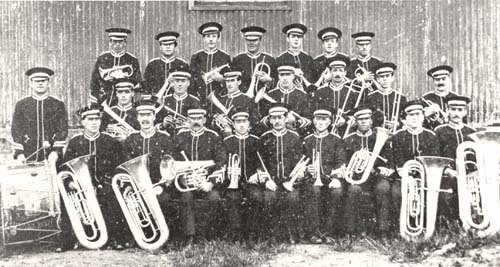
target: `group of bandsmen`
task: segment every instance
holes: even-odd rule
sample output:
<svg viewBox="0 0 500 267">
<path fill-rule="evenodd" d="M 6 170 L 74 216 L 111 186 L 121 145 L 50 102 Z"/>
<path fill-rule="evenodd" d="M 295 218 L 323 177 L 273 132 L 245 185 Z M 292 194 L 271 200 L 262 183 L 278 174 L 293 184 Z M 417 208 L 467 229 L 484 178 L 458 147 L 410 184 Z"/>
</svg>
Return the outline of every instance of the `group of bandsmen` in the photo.
<svg viewBox="0 0 500 267">
<path fill-rule="evenodd" d="M 213 160 L 216 164 L 208 169 L 207 178 L 197 185 L 199 190 L 180 193 L 171 179 L 160 183 L 159 199 L 180 198 L 183 231 L 187 240 L 196 237 L 195 208 L 197 198 L 209 201 L 208 218 L 227 217 L 230 225 L 215 225 L 232 239 L 246 238 L 250 240 L 265 237 L 288 242 L 332 243 L 344 234 L 355 235 L 366 231 L 362 210 L 366 203 L 374 205 L 377 235 L 383 237 L 395 232 L 401 203 L 401 168 L 405 162 L 418 156 L 443 156 L 455 159 L 455 149 L 474 129 L 464 124 L 470 99 L 452 92 L 451 67 L 443 65 L 431 69 L 426 73 L 434 82 L 434 90 L 423 95 L 421 99 L 407 101 L 404 89 L 393 88 L 396 64 L 384 62 L 370 54 L 374 33 L 360 32 L 352 35 L 359 53 L 351 59 L 336 50 L 343 32 L 331 26 L 317 33 L 325 51 L 314 59 L 304 51 L 302 44 L 308 27 L 298 23 L 287 25 L 283 29 L 289 48 L 276 58 L 262 51 L 261 46 L 266 30 L 255 25 L 241 29 L 248 50 L 233 57 L 218 48 L 222 30 L 221 24 L 210 22 L 200 26 L 198 30 L 203 39 L 204 48 L 193 55 L 189 64 L 176 56 L 180 33 L 169 31 L 155 35 L 162 55 L 150 61 L 142 76 L 137 58 L 125 50 L 130 30 L 119 28 L 108 29 L 110 51 L 99 55 L 92 73 L 90 87 L 90 104 L 79 111 L 83 132 L 66 141 L 68 133 L 67 112 L 63 102 L 49 95 L 48 88 L 53 71 L 46 68 L 32 68 L 27 71 L 31 94 L 16 103 L 12 124 L 14 157 L 21 162 L 48 160 L 58 165 L 80 156 L 91 154 L 89 169 L 110 233 L 110 244 L 120 249 L 127 241 L 121 210 L 111 189 L 110 183 L 118 165 L 141 155 L 149 154 L 149 174 L 154 183 L 162 180 L 160 165 L 166 154 L 178 161 Z M 361 184 L 347 182 L 346 177 L 359 177 L 363 173 L 351 173 L 347 167 L 356 151 L 373 151 L 377 138 L 377 127 L 389 129 L 393 135 L 383 145 L 367 181 Z M 442 213 L 450 219 L 458 219 L 457 199 L 455 194 L 444 194 Z M 456 170 L 451 166 L 446 169 L 443 185 L 456 188 Z M 231 173 L 239 176 L 238 186 L 229 188 Z M 231 155 L 238 155 L 239 166 L 231 166 Z M 63 249 L 71 246 L 70 235 L 65 235 Z M 72 233 L 67 217 L 63 227 L 65 233 Z"/>
</svg>

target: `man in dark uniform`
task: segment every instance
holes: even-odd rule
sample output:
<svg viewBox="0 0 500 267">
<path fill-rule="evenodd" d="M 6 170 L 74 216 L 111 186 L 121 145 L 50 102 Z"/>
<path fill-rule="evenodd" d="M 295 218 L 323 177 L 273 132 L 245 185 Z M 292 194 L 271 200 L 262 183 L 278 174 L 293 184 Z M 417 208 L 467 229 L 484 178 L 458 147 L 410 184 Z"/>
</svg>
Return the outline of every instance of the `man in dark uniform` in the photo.
<svg viewBox="0 0 500 267">
<path fill-rule="evenodd" d="M 313 58 L 302 50 L 304 36 L 307 32 L 307 28 L 305 25 L 298 23 L 294 23 L 283 27 L 282 32 L 287 35 L 286 39 L 288 44 L 288 50 L 282 53 L 276 58 L 276 62 L 277 66 L 282 66 L 285 62 L 288 63 L 293 62 L 297 65 L 298 82 L 303 90 L 307 85 L 303 84 L 304 80 L 310 83 L 315 83 L 317 78 L 316 69 Z"/>
<path fill-rule="evenodd" d="M 112 178 L 115 173 L 115 169 L 123 160 L 122 148 L 120 143 L 109 135 L 99 131 L 101 122 L 102 112 L 102 106 L 94 103 L 89 106 L 79 110 L 83 132 L 72 137 L 68 144 L 64 157 L 64 162 L 86 155 L 91 155 L 88 166 L 93 186 L 94 186 L 98 202 L 105 220 L 108 231 L 109 237 L 108 245 L 116 249 L 123 249 L 126 236 L 124 230 L 126 227 L 123 223 L 123 219 L 121 210 L 111 186 L 111 182 Z M 68 238 L 69 228 L 69 223 L 63 223 L 61 227 Z M 77 190 L 72 181 L 66 186 L 71 190 Z M 72 244 L 66 243 L 66 249 Z M 70 239 L 66 238 L 70 243 Z"/>
<path fill-rule="evenodd" d="M 188 241 L 192 240 L 195 234 L 195 212 L 194 208 L 195 198 L 202 198 L 208 200 L 209 208 L 207 218 L 213 222 L 208 223 L 212 227 L 217 227 L 217 221 L 220 211 L 219 203 L 221 199 L 220 189 L 224 172 L 224 167 L 227 163 L 228 157 L 220 136 L 215 131 L 205 128 L 206 118 L 206 110 L 198 108 L 198 109 L 188 109 L 188 121 L 191 129 L 182 129 L 176 136 L 174 142 L 175 142 L 174 151 L 176 152 L 175 156 L 177 160 L 193 161 L 212 160 L 215 162 L 215 166 L 208 169 L 208 173 L 212 175 L 201 183 L 197 191 L 183 192 L 181 197 L 184 206 L 182 211 L 185 222 L 185 233 L 188 238 Z M 217 234 L 214 232 L 221 229 L 211 229 L 209 234 Z"/>
<path fill-rule="evenodd" d="M 258 180 L 255 176 L 259 162 L 257 155 L 259 140 L 257 136 L 250 134 L 250 114 L 247 108 L 241 107 L 237 107 L 231 111 L 230 116 L 234 126 L 234 133 L 223 140 L 227 152 L 229 156 L 228 165 L 235 155 L 239 162 L 239 166 L 232 166 L 232 170 L 228 168 L 227 176 L 230 181 L 231 175 L 234 174 L 239 177 L 236 188 L 230 185 L 232 181 L 225 182 L 229 186 L 226 190 L 226 197 L 228 201 L 229 214 L 228 215 L 233 236 L 237 237 L 242 230 L 250 240 L 250 242 L 254 242 L 260 232 L 261 225 L 260 220 L 262 215 L 260 212 L 263 206 L 262 188 L 258 184 Z M 241 210 L 244 208 L 241 204 L 243 198 L 247 199 L 248 209 Z M 242 224 L 242 215 L 246 223 Z"/>
<path fill-rule="evenodd" d="M 406 128 L 398 130 L 392 139 L 392 143 L 394 163 L 397 169 L 399 177 L 393 184 L 391 189 L 394 209 L 396 211 L 395 216 L 399 215 L 401 202 L 401 188 L 402 166 L 409 160 L 413 160 L 419 156 L 439 156 L 440 154 L 439 147 L 440 149 L 439 141 L 434 132 L 423 127 L 424 118 L 423 104 L 418 100 L 412 100 L 407 103 L 404 109 L 406 124 Z"/>
<path fill-rule="evenodd" d="M 320 86 L 324 84 L 324 83 L 328 83 L 331 78 L 331 72 L 329 68 L 330 59 L 337 56 L 341 56 L 345 57 L 349 59 L 348 55 L 337 51 L 338 47 L 338 43 L 343 33 L 338 29 L 334 27 L 326 27 L 319 31 L 317 37 L 322 41 L 323 53 L 314 58 L 314 62 L 317 69 L 316 72 L 319 80 L 322 75 L 324 80 L 318 85 Z"/>
<path fill-rule="evenodd" d="M 188 93 L 188 89 L 191 83 L 191 75 L 187 64 L 180 64 L 176 69 L 170 69 L 172 80 L 173 92 L 169 94 L 164 98 L 162 106 L 158 108 L 156 116 L 155 124 L 161 123 L 161 129 L 165 129 L 172 136 L 176 134 L 179 129 L 188 128 L 187 119 L 187 111 L 191 108 L 196 108 L 200 106 L 200 100 L 196 97 Z"/>
<path fill-rule="evenodd" d="M 449 95 L 446 99 L 448 115 L 449 117 L 448 123 L 439 126 L 435 128 L 435 132 L 439 140 L 440 148 L 440 156 L 456 159 L 456 150 L 458 146 L 467 139 L 467 136 L 477 131 L 472 127 L 463 123 L 463 118 L 467 117 L 468 105 L 471 100 L 466 96 Z M 451 188 L 454 192 L 451 194 L 440 194 L 440 213 L 450 220 L 458 220 L 459 216 L 457 186 L 457 177 L 456 164 L 452 164 L 449 168 L 446 169 L 441 184 L 441 188 L 446 189 Z"/>
<path fill-rule="evenodd" d="M 92 72 L 90 86 L 90 101 L 96 103 L 105 98 L 109 106 L 114 105 L 116 101 L 115 92 L 113 86 L 115 79 L 130 77 L 136 81 L 140 81 L 142 77 L 141 76 L 140 68 L 138 59 L 133 55 L 126 51 L 127 43 L 127 37 L 131 32 L 130 30 L 122 28 L 110 28 L 106 30 L 110 39 L 109 44 L 110 51 L 107 51 L 98 56 L 96 63 Z"/>
<path fill-rule="evenodd" d="M 267 32 L 264 28 L 256 26 L 249 26 L 242 29 L 241 30 L 245 39 L 247 51 L 239 54 L 234 57 L 232 62 L 233 66 L 242 70 L 242 81 L 241 88 L 246 92 L 252 81 L 255 75 L 256 90 L 258 90 L 265 86 L 268 88 L 272 88 L 274 83 L 272 83 L 277 81 L 277 74 L 275 68 L 275 59 L 269 54 L 261 51 L 261 47 L 263 35 Z M 256 69 L 256 65 L 263 63 L 263 64 Z"/>
<path fill-rule="evenodd" d="M 155 95 L 159 92 L 162 87 L 167 86 L 171 81 L 168 80 L 173 69 L 177 69 L 181 65 L 185 65 L 189 64 L 185 60 L 180 58 L 175 55 L 175 51 L 178 44 L 179 33 L 174 31 L 166 31 L 156 35 L 155 38 L 158 42 L 162 54 L 161 57 L 154 58 L 148 63 L 144 72 L 144 92 L 148 94 Z M 164 96 L 156 96 L 160 98 Z"/>
<path fill-rule="evenodd" d="M 116 92 L 117 101 L 116 105 L 111 107 L 111 111 L 126 122 L 129 126 L 136 130 L 140 128 L 139 123 L 137 120 L 137 113 L 133 105 L 134 87 L 136 82 L 128 78 L 125 78 L 116 80 L 115 88 Z M 114 136 L 115 135 L 120 138 L 125 138 L 130 132 L 122 130 L 124 126 L 119 123 L 109 114 L 105 113 L 102 118 L 101 130 L 104 130 Z"/>
<path fill-rule="evenodd" d="M 371 55 L 372 45 L 372 40 L 375 34 L 371 32 L 360 32 L 350 35 L 355 40 L 358 51 L 358 56 L 351 58 L 347 73 L 347 78 L 354 79 L 358 75 L 367 75 L 368 77 L 373 78 L 373 72 L 375 67 L 382 62 L 382 59 Z M 363 69 L 368 73 L 363 73 Z"/>
<path fill-rule="evenodd" d="M 368 94 L 365 103 L 374 108 L 377 112 L 378 117 L 374 117 L 374 127 L 383 127 L 389 129 L 394 132 L 398 129 L 402 127 L 401 115 L 403 112 L 402 108 L 406 105 L 407 100 L 400 90 L 396 90 L 392 87 L 394 80 L 394 73 L 396 69 L 396 65 L 393 63 L 385 62 L 380 64 L 373 69 L 376 75 L 376 79 L 378 83 L 376 90 Z"/>
<path fill-rule="evenodd" d="M 215 22 L 209 22 L 202 25 L 198 28 L 198 32 L 203 36 L 204 49 L 199 51 L 192 55 L 190 63 L 191 72 L 193 76 L 194 88 L 195 91 L 191 93 L 201 99 L 204 102 L 207 96 L 214 91 L 217 94 L 221 94 L 223 90 L 223 78 L 219 71 L 216 71 L 204 79 L 204 75 L 225 65 L 230 63 L 231 59 L 228 53 L 219 49 L 218 47 L 218 43 L 223 26 Z M 209 113 L 211 113 L 211 104 L 209 108 Z"/>
<path fill-rule="evenodd" d="M 451 75 L 453 68 L 449 66 L 445 65 L 441 65 L 428 70 L 427 75 L 433 79 L 434 85 L 434 91 L 425 93 L 422 98 L 426 105 L 425 110 L 425 115 L 426 119 L 424 125 L 427 129 L 434 130 L 438 126 L 446 123 L 448 118 L 446 113 L 447 111 L 446 102 L 446 98 L 450 96 L 457 96 L 457 94 L 451 91 L 452 88 Z"/>
<path fill-rule="evenodd" d="M 378 158 L 370 171 L 370 174 L 365 182 L 357 184 L 364 172 L 358 174 L 353 172 L 344 174 L 344 178 L 351 176 L 345 181 L 348 183 L 345 207 L 345 222 L 347 233 L 355 236 L 357 233 L 367 231 L 366 226 L 362 224 L 361 210 L 364 204 L 370 203 L 374 200 L 375 204 L 377 228 L 377 233 L 382 237 L 388 234 L 390 227 L 389 220 L 391 204 L 391 186 L 388 177 L 394 173 L 392 166 L 392 151 L 388 143 L 385 143 L 377 154 Z M 364 150 L 370 152 L 374 152 L 374 148 L 378 138 L 379 133 L 372 130 L 372 120 L 373 110 L 368 106 L 362 105 L 352 112 L 356 120 L 357 130 L 347 136 L 344 140 L 346 145 L 347 157 L 349 161 L 353 160 L 353 156 L 356 152 L 360 153 Z M 351 180 L 357 182 L 351 183 Z"/>
<path fill-rule="evenodd" d="M 302 199 L 304 214 L 304 227 L 310 243 L 317 244 L 322 243 L 321 233 L 325 233 L 325 243 L 332 244 L 336 231 L 342 223 L 340 214 L 342 205 L 343 190 L 341 182 L 335 174 L 346 163 L 345 152 L 345 145 L 341 138 L 329 132 L 328 128 L 332 122 L 332 113 L 329 107 L 319 107 L 313 112 L 314 117 L 313 121 L 315 129 L 314 133 L 309 135 L 304 139 L 303 146 L 303 154 L 311 159 L 311 164 L 307 166 L 306 178 L 303 186 Z M 322 203 L 327 209 L 325 221 L 325 227 L 321 227 Z M 327 194 L 322 195 L 322 191 Z"/>
<path fill-rule="evenodd" d="M 31 90 L 31 96 L 26 96 L 17 102 L 14 111 L 11 130 L 12 138 L 12 146 L 14 153 L 14 159 L 21 163 L 28 161 L 41 161 L 48 159 L 52 164 L 56 163 L 58 159 L 62 158 L 63 149 L 68 132 L 68 119 L 65 104 L 60 100 L 48 94 L 50 78 L 55 72 L 47 68 L 38 67 L 27 70 L 26 73 L 29 79 L 29 86 Z"/>
<path fill-rule="evenodd" d="M 269 131 L 265 132 L 260 138 L 260 145 L 263 162 L 271 177 L 265 183 L 264 199 L 266 207 L 266 213 L 264 227 L 270 230 L 270 237 L 287 240 L 292 243 L 297 242 L 300 231 L 299 211 L 300 203 L 299 195 L 300 189 L 300 185 L 295 185 L 295 190 L 289 191 L 283 187 L 283 183 L 291 179 L 290 174 L 299 161 L 302 153 L 302 141 L 297 133 L 286 128 L 286 117 L 288 110 L 283 104 L 278 103 L 273 105 L 269 110 L 270 122 L 273 128 Z M 305 174 L 298 172 L 299 178 Z"/>
</svg>

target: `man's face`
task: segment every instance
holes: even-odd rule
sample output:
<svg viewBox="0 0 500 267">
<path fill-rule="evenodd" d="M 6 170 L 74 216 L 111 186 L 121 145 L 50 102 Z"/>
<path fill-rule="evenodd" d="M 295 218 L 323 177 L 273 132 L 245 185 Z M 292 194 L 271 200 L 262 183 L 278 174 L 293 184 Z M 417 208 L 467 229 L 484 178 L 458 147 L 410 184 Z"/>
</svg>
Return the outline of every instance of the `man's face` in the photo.
<svg viewBox="0 0 500 267">
<path fill-rule="evenodd" d="M 329 117 L 319 116 L 315 116 L 313 120 L 313 123 L 317 132 L 323 132 L 327 130 L 331 123 L 331 118 Z"/>
<path fill-rule="evenodd" d="M 239 87 L 241 83 L 241 80 L 240 80 L 235 77 L 233 78 L 231 78 L 225 79 L 226 88 L 227 88 L 229 94 L 239 91 Z"/>
<path fill-rule="evenodd" d="M 303 36 L 297 34 L 291 33 L 287 36 L 287 41 L 290 49 L 298 50 L 302 48 L 303 38 Z"/>
<path fill-rule="evenodd" d="M 85 132 L 90 135 L 94 135 L 98 133 L 99 131 L 101 123 L 101 116 L 95 115 L 86 116 L 86 117 L 80 121 L 83 127 Z"/>
<path fill-rule="evenodd" d="M 406 116 L 406 123 L 410 128 L 415 129 L 422 127 L 423 122 L 425 117 L 424 118 L 424 114 L 422 110 L 416 110 L 409 112 Z"/>
<path fill-rule="evenodd" d="M 203 39 L 205 48 L 212 50 L 216 48 L 217 48 L 217 42 L 219 38 L 219 34 L 215 33 L 210 33 L 212 34 L 207 34 L 203 35 Z"/>
<path fill-rule="evenodd" d="M 30 79 L 29 85 L 32 90 L 37 94 L 40 95 L 44 94 L 48 91 L 49 87 L 49 79 L 47 78 L 39 78 L 33 77 L 35 78 Z"/>
<path fill-rule="evenodd" d="M 433 78 L 434 83 L 435 87 L 438 92 L 445 92 L 450 90 L 451 88 L 451 80 L 450 76 L 446 75 L 443 75 Z"/>
<path fill-rule="evenodd" d="M 274 130 L 280 131 L 286 128 L 286 119 L 285 115 L 271 115 L 270 118 L 270 122 Z"/>
<path fill-rule="evenodd" d="M 284 72 L 286 73 L 279 73 L 279 81 L 282 86 L 286 88 L 288 88 L 294 85 L 293 80 L 294 82 L 295 75 L 292 73 Z"/>
<path fill-rule="evenodd" d="M 456 124 L 458 124 L 462 122 L 464 117 L 467 115 L 467 111 L 465 107 L 463 106 L 449 106 L 448 110 L 449 112 L 449 117 L 450 121 Z"/>
<path fill-rule="evenodd" d="M 359 131 L 364 133 L 370 130 L 372 126 L 372 120 L 371 116 L 367 115 L 369 116 L 365 116 L 357 118 L 356 119 L 357 124 L 357 128 Z"/>
<path fill-rule="evenodd" d="M 203 128 L 206 122 L 206 118 L 203 116 L 189 116 L 188 118 L 188 122 L 190 126 L 190 129 L 196 132 Z"/>
<path fill-rule="evenodd" d="M 139 123 L 142 130 L 147 131 L 153 128 L 154 126 L 155 115 L 153 111 L 149 110 L 143 110 L 137 113 L 137 119 Z"/>
<path fill-rule="evenodd" d="M 340 82 L 344 80 L 346 73 L 345 68 L 343 67 L 333 67 L 331 68 L 332 80 L 335 82 Z"/>
<path fill-rule="evenodd" d="M 114 51 L 115 53 L 119 53 L 125 50 L 127 45 L 127 44 L 126 40 L 110 40 L 109 42 L 109 46 L 110 50 Z"/>
<path fill-rule="evenodd" d="M 246 118 L 236 118 L 234 121 L 234 126 L 235 132 L 242 135 L 248 133 L 250 125 L 250 123 L 248 119 Z"/>
<path fill-rule="evenodd" d="M 174 54 L 175 50 L 175 43 L 170 43 L 168 44 L 160 44 L 160 49 L 162 53 L 165 57 L 170 57 Z"/>
<path fill-rule="evenodd" d="M 246 45 L 248 52 L 252 53 L 256 53 L 256 52 L 260 51 L 261 47 L 261 39 L 259 38 L 255 40 L 247 40 L 246 38 Z"/>
<path fill-rule="evenodd" d="M 333 53 L 337 51 L 338 46 L 338 42 L 337 38 L 330 38 L 323 41 L 323 46 L 324 52 L 329 53 Z"/>
<path fill-rule="evenodd" d="M 370 55 L 370 54 L 372 47 L 371 43 L 366 43 L 364 44 L 357 44 L 358 53 L 362 56 L 364 57 Z"/>
<path fill-rule="evenodd" d="M 121 106 L 125 106 L 130 104 L 132 101 L 132 90 L 130 89 L 120 89 L 116 91 L 118 102 Z"/>
<path fill-rule="evenodd" d="M 379 82 L 383 89 L 387 89 L 392 88 L 393 80 L 394 82 L 394 75 L 391 73 L 383 73 L 385 74 L 377 75 L 377 81 Z"/>
<path fill-rule="evenodd" d="M 173 83 L 175 94 L 180 95 L 182 95 L 186 93 L 190 84 L 190 80 L 185 78 L 175 78 L 173 81 Z"/>
</svg>

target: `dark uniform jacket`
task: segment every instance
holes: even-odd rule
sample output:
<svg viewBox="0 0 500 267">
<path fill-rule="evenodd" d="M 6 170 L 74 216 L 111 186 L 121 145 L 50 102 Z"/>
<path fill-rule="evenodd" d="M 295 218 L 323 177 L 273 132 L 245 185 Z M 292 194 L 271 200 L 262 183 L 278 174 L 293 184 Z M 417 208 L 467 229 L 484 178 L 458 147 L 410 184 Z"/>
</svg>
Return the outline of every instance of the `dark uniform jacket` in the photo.
<svg viewBox="0 0 500 267">
<path fill-rule="evenodd" d="M 116 103 L 116 98 L 112 80 L 105 81 L 99 72 L 104 70 L 119 66 L 128 65 L 132 66 L 132 74 L 129 69 L 125 70 L 130 75 L 130 78 L 136 81 L 140 81 L 142 77 L 141 75 L 139 61 L 135 56 L 128 52 L 123 51 L 122 53 L 117 54 L 112 51 L 107 51 L 98 56 L 98 57 L 91 75 L 90 92 L 90 101 L 95 103 L 104 98 L 105 97 L 108 101 L 108 105 L 111 106 Z"/>
<path fill-rule="evenodd" d="M 68 121 L 66 109 L 64 103 L 55 97 L 46 95 L 44 96 L 28 96 L 23 98 L 16 103 L 12 121 L 11 131 L 13 140 L 12 145 L 15 158 L 22 153 L 30 161 L 41 161 L 45 159 L 51 151 L 55 151 L 59 153 L 59 158 L 62 158 L 62 152 L 68 132 Z M 43 149 L 33 155 L 33 153 L 42 147 L 44 141 L 48 141 L 52 146 L 44 153 Z"/>
<path fill-rule="evenodd" d="M 281 63 L 286 63 L 293 62 L 297 64 L 299 68 L 303 71 L 305 78 L 311 83 L 315 83 L 317 79 L 316 69 L 317 69 L 315 65 L 314 60 L 311 56 L 306 53 L 302 51 L 297 53 L 287 50 L 281 54 L 276 58 L 276 62 L 277 66 L 283 65 Z"/>
<path fill-rule="evenodd" d="M 227 162 L 228 157 L 221 138 L 215 131 L 203 127 L 200 131 L 196 132 L 186 129 L 181 129 L 174 139 L 175 145 L 175 156 L 176 160 L 185 161 L 184 157 L 179 153 L 183 150 L 190 161 L 213 160 L 216 164 L 215 168 L 211 168 L 210 171 L 221 169 Z"/>
<path fill-rule="evenodd" d="M 121 144 L 106 133 L 99 133 L 95 136 L 91 137 L 84 134 L 78 134 L 72 137 L 68 144 L 66 152 L 64 156 L 64 162 L 86 155 L 92 155 L 88 163 L 91 178 L 94 186 L 104 189 L 97 192 L 103 194 L 112 193 L 111 184 L 112 179 L 115 172 L 115 168 L 124 161 Z"/>
<path fill-rule="evenodd" d="M 435 92 L 429 92 L 425 93 L 422 97 L 423 99 L 431 101 L 436 104 L 440 107 L 442 111 L 447 112 L 446 98 L 450 96 L 457 96 L 457 94 L 451 91 L 446 94 L 438 94 Z M 436 114 L 426 118 L 424 122 L 424 127 L 425 127 L 431 130 L 435 130 L 435 128 L 441 124 L 434 118 L 438 118 L 440 119 L 444 122 L 445 118 L 439 113 Z M 424 103 L 425 106 L 429 106 L 427 105 Z"/>
<path fill-rule="evenodd" d="M 365 58 L 364 58 L 360 56 L 354 57 L 352 57 L 348 67 L 347 68 L 347 76 L 349 79 L 353 79 L 356 77 L 355 73 L 358 67 L 362 67 L 368 71 L 372 71 L 373 72 L 374 67 L 381 63 L 383 61 L 379 58 L 371 55 Z"/>
<path fill-rule="evenodd" d="M 402 118 L 403 120 L 404 108 L 407 102 L 407 98 L 398 91 L 393 90 L 389 93 L 384 93 L 379 90 L 376 90 L 369 93 L 366 98 L 365 103 L 375 109 L 373 125 L 375 127 L 383 126 L 384 118 L 389 121 L 393 121 L 393 115 L 398 114 L 399 128 L 403 127 L 401 122 Z M 400 94 L 399 109 L 396 105 L 395 99 Z M 395 111 L 398 109 L 398 112 Z"/>
<path fill-rule="evenodd" d="M 137 130 L 140 129 L 140 125 L 138 121 L 137 120 L 137 111 L 134 109 L 132 104 L 131 104 L 124 107 L 117 105 L 112 106 L 111 109 L 113 112 L 121 118 L 125 120 L 126 124 L 127 123 L 135 129 Z M 104 112 L 101 125 L 101 131 L 105 131 L 107 126 L 110 124 L 114 124 L 118 123 L 118 122 L 105 112 Z"/>
<path fill-rule="evenodd" d="M 274 58 L 269 54 L 263 52 L 259 52 L 253 55 L 248 52 L 244 52 L 237 55 L 233 58 L 232 65 L 242 70 L 242 74 L 241 79 L 242 80 L 241 87 L 243 92 L 246 92 L 250 84 L 256 65 L 263 62 L 269 66 L 270 70 L 270 77 L 274 80 L 269 86 L 269 88 L 273 88 L 275 83 L 277 80 L 277 73 Z M 263 83 L 259 83 L 258 89 L 262 88 L 264 85 Z M 264 71 L 266 69 L 261 69 Z"/>
<path fill-rule="evenodd" d="M 148 63 L 144 72 L 144 82 L 143 84 L 144 88 L 144 92 L 148 94 L 156 95 L 163 86 L 169 75 L 172 69 L 177 69 L 181 65 L 187 65 L 188 63 L 184 60 L 180 58 L 173 56 L 167 59 L 163 55 L 162 57 L 154 58 Z"/>
<path fill-rule="evenodd" d="M 214 51 L 209 51 L 204 49 L 199 51 L 192 55 L 190 63 L 191 73 L 193 76 L 192 80 L 194 84 L 194 92 L 189 92 L 198 97 L 204 102 L 206 98 L 213 90 L 217 94 L 221 94 L 223 91 L 224 85 L 220 83 L 214 81 L 207 86 L 203 80 L 202 75 L 216 68 L 230 63 L 231 61 L 229 54 L 224 51 L 218 49 Z"/>
<path fill-rule="evenodd" d="M 466 124 L 460 125 L 456 125 L 448 123 L 436 127 L 435 132 L 438 138 L 440 147 L 440 156 L 450 158 L 454 160 L 456 159 L 456 150 L 459 144 L 460 144 L 466 140 L 469 140 L 467 136 L 477 131 L 472 127 Z"/>
<path fill-rule="evenodd" d="M 317 80 L 328 66 L 328 60 L 333 57 L 339 55 L 344 56 L 348 58 L 349 57 L 347 54 L 340 52 L 337 51 L 337 52 L 330 54 L 328 54 L 324 53 L 314 58 L 314 63 L 316 67 L 316 73 L 317 77 L 315 81 L 311 81 L 309 82 L 315 83 Z"/>
<path fill-rule="evenodd" d="M 145 154 L 149 154 L 148 161 L 148 168 L 150 172 L 150 176 L 153 183 L 157 182 L 161 179 L 160 168 L 160 164 L 162 156 L 167 154 L 172 155 L 174 151 L 173 148 L 173 144 L 168 133 L 161 131 L 155 130 L 150 133 L 146 133 L 142 131 L 134 132 L 127 137 L 123 144 L 123 150 L 125 158 L 125 161 L 132 159 Z"/>
<path fill-rule="evenodd" d="M 319 107 L 327 107 L 334 108 L 335 111 L 337 111 L 343 107 L 346 102 L 345 108 L 342 112 L 347 113 L 354 108 L 359 96 L 359 91 L 355 89 L 350 87 L 350 81 L 346 80 L 343 84 L 337 87 L 330 83 L 319 88 L 317 90 L 312 101 L 312 105 L 311 109 L 315 110 Z M 363 104 L 364 97 L 362 96 L 360 100 L 359 104 Z M 347 103 L 346 100 L 347 95 L 348 96 Z"/>
<path fill-rule="evenodd" d="M 289 179 L 290 173 L 299 161 L 302 153 L 302 141 L 297 133 L 290 130 L 286 129 L 280 132 L 273 130 L 265 132 L 260 138 L 260 152 L 267 169 L 272 178 L 278 186 Z"/>
<path fill-rule="evenodd" d="M 309 98 L 307 94 L 303 91 L 298 89 L 286 90 L 277 87 L 269 92 L 269 96 L 278 102 L 281 103 L 287 104 L 289 108 L 297 113 L 302 116 L 306 117 L 310 117 Z M 264 115 L 268 115 L 268 112 L 270 105 L 268 104 L 265 109 Z"/>
<path fill-rule="evenodd" d="M 323 133 L 317 133 L 311 134 L 306 137 L 303 142 L 303 154 L 311 159 L 310 164 L 313 163 L 312 159 L 314 158 L 313 151 L 320 154 L 320 166 L 323 183 L 324 184 L 328 183 L 324 176 L 329 176 L 332 172 L 334 170 L 340 167 L 344 164 L 346 164 L 346 155 L 345 144 L 339 136 L 332 134 L 328 130 Z"/>
<path fill-rule="evenodd" d="M 177 117 L 173 113 L 167 110 L 164 106 L 166 106 L 171 109 L 175 111 L 182 116 L 187 117 L 187 111 L 192 108 L 196 108 L 200 106 L 200 100 L 196 97 L 187 93 L 183 96 L 179 96 L 174 93 L 166 96 L 164 100 L 164 105 L 157 111 L 156 116 L 155 124 L 162 123 L 164 118 L 168 115 L 172 115 L 173 117 Z M 171 134 L 175 134 L 175 129 L 166 128 L 166 130 Z"/>
<path fill-rule="evenodd" d="M 260 162 L 257 156 L 257 153 L 259 149 L 259 144 L 260 140 L 257 136 L 250 134 L 241 135 L 239 134 L 234 134 L 225 138 L 223 142 L 227 151 L 228 155 L 233 154 L 238 154 L 240 161 L 241 174 L 240 185 L 247 182 L 250 177 L 255 174 L 257 170 L 260 166 Z"/>
<path fill-rule="evenodd" d="M 415 159 L 416 157 L 423 156 L 440 156 L 440 150 L 439 141 L 435 133 L 425 128 L 421 128 L 421 129 L 414 132 L 408 129 L 404 129 L 398 130 L 392 139 L 393 154 L 395 166 L 399 168 L 403 167 L 404 163 L 409 160 Z"/>
</svg>

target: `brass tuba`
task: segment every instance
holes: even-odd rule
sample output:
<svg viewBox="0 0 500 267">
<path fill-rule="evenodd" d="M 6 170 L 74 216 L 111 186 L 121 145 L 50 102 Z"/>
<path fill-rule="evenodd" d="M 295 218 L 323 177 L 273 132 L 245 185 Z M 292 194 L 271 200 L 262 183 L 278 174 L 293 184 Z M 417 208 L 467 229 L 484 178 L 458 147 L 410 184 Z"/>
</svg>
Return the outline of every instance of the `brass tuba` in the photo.
<svg viewBox="0 0 500 267">
<path fill-rule="evenodd" d="M 406 239 L 409 240 L 423 235 L 424 239 L 429 239 L 432 235 L 434 231 L 437 212 L 439 192 L 453 193 L 451 189 L 446 190 L 440 189 L 441 180 L 444 169 L 453 161 L 449 158 L 430 156 L 422 156 L 415 159 L 417 160 L 409 160 L 403 166 L 401 183 L 402 199 L 400 215 L 400 235 Z"/>
<path fill-rule="evenodd" d="M 124 173 L 119 173 L 114 176 L 112 180 L 112 187 L 131 231 L 138 246 L 143 249 L 151 251 L 157 250 L 168 240 L 169 234 L 169 230 L 157 198 L 148 170 L 148 153 L 130 160 L 118 166 L 118 169 L 125 171 Z"/>
<path fill-rule="evenodd" d="M 90 155 L 75 158 L 63 164 L 71 170 L 60 172 L 57 176 L 57 184 L 71 222 L 73 230 L 80 244 L 89 249 L 98 249 L 106 244 L 108 237 L 106 225 L 95 193 L 88 167 L 88 163 Z M 77 189 L 73 191 L 67 187 L 71 181 Z"/>
<path fill-rule="evenodd" d="M 479 230 L 479 235 L 484 236 L 492 236 L 500 230 L 500 220 L 496 214 L 500 209 L 499 184 L 498 180 L 499 174 L 498 168 L 500 160 L 500 129 L 493 127 L 487 127 L 485 131 L 477 132 L 468 136 L 475 142 L 468 141 L 464 142 L 457 147 L 457 184 L 459 200 L 460 216 L 463 226 L 467 230 L 472 228 Z"/>
</svg>

